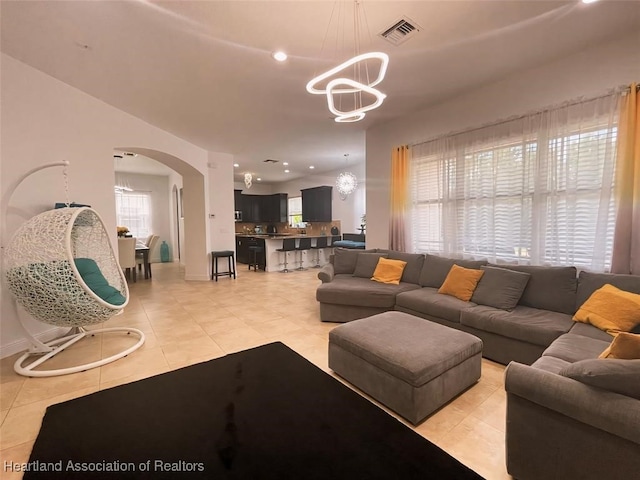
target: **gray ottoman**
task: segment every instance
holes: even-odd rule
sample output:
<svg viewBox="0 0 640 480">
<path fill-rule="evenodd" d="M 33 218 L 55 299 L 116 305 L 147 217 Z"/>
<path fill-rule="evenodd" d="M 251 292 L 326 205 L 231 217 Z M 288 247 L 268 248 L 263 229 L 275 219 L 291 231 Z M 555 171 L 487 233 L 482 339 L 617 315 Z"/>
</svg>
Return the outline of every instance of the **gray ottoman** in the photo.
<svg viewBox="0 0 640 480">
<path fill-rule="evenodd" d="M 336 373 L 415 425 L 427 416 L 477 381 L 481 373 L 482 341 L 475 336 L 401 312 L 391 311 L 358 320 L 336 327 L 329 333 L 329 367 Z"/>
</svg>

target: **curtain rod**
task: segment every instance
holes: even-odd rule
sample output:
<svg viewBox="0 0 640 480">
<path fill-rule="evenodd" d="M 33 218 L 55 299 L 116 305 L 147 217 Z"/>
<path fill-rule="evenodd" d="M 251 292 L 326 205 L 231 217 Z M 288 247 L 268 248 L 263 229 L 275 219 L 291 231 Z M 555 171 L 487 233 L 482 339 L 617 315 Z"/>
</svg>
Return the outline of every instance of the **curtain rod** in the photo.
<svg viewBox="0 0 640 480">
<path fill-rule="evenodd" d="M 432 137 L 426 140 L 413 143 L 408 146 L 413 147 L 435 141 L 443 138 L 456 136 L 476 131 L 485 128 L 503 124 L 547 111 L 562 107 L 572 106 L 577 104 L 595 100 L 620 93 L 629 93 L 632 85 L 621 85 L 611 89 L 607 92 L 590 97 L 580 97 L 557 104 L 551 105 L 528 113 L 515 115 L 510 117 L 463 130 L 453 131 Z M 636 85 L 636 91 L 640 91 L 640 83 Z"/>
</svg>

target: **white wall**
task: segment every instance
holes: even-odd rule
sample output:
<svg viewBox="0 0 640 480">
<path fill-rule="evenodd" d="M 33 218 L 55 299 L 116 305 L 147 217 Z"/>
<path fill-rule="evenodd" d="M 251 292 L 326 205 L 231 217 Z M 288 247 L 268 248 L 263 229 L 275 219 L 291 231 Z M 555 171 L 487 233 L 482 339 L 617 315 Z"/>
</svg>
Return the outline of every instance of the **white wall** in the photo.
<svg viewBox="0 0 640 480">
<path fill-rule="evenodd" d="M 182 176 L 175 172 L 169 174 L 169 200 L 170 222 L 171 226 L 170 233 L 171 242 L 170 251 L 170 258 L 174 261 L 179 261 L 183 263 L 184 253 L 181 251 L 184 247 L 184 228 L 183 221 L 180 215 L 179 197 L 180 191 L 183 187 L 183 181 Z"/>
<path fill-rule="evenodd" d="M 634 33 L 604 45 L 582 51 L 569 57 L 506 78 L 499 82 L 484 86 L 399 120 L 368 129 L 366 136 L 367 209 L 370 213 L 367 224 L 367 247 L 388 248 L 389 212 L 389 187 L 391 152 L 394 146 L 419 143 L 440 135 L 479 126 L 512 116 L 519 115 L 583 96 L 596 95 L 616 86 L 640 81 L 640 51 L 638 34 Z"/>
<path fill-rule="evenodd" d="M 70 200 L 91 204 L 103 217 L 115 240 L 115 200 L 113 192 L 114 167 L 113 149 L 125 146 L 137 146 L 164 152 L 186 162 L 204 176 L 198 186 L 204 198 L 193 198 L 204 207 L 195 213 L 204 222 L 208 216 L 210 190 L 217 188 L 210 185 L 208 163 L 210 153 L 140 120 L 20 62 L 2 53 L 0 57 L 1 83 L 0 88 L 2 125 L 0 146 L 1 192 L 5 192 L 9 184 L 29 169 L 44 163 L 65 159 L 70 161 L 69 174 Z M 26 219 L 51 207 L 55 201 L 65 201 L 64 183 L 59 169 L 50 169 L 34 175 L 25 181 L 12 197 L 7 217 L 7 229 L 1 233 L 10 235 Z M 8 292 L 2 288 L 2 315 L 0 319 L 0 357 L 26 348 Z M 208 236 L 196 242 L 185 267 L 192 279 L 207 279 L 209 264 L 207 254 L 210 241 Z M 37 334 L 52 330 L 49 326 L 31 320 L 28 327 Z M 233 199 L 232 178 L 220 189 L 227 189 Z M 230 239 L 224 249 L 232 249 L 235 243 Z M 233 232 L 233 221 L 230 217 L 228 230 Z M 225 159 L 231 169 L 232 161 L 230 157 Z M 227 179 L 213 175 L 214 181 Z"/>
<path fill-rule="evenodd" d="M 210 251 L 227 250 L 235 251 L 234 193 L 233 184 L 234 166 L 233 168 L 234 159 L 232 155 L 216 152 L 209 152 L 208 162 L 210 183 L 209 196 L 209 219 Z"/>
<path fill-rule="evenodd" d="M 257 195 L 269 195 L 273 193 L 285 193 L 283 192 L 277 192 L 273 190 L 273 186 L 270 184 L 263 184 L 253 180 L 251 188 L 247 189 L 244 182 L 234 182 L 234 190 L 242 190 L 242 194 Z"/>
</svg>

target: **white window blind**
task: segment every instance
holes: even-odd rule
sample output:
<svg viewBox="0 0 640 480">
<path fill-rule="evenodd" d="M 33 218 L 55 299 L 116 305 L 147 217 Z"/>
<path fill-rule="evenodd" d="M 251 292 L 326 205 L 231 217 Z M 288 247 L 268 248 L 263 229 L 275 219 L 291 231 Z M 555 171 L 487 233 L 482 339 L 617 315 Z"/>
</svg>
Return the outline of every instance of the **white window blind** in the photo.
<svg viewBox="0 0 640 480">
<path fill-rule="evenodd" d="M 151 195 L 147 192 L 116 192 L 116 217 L 118 226 L 126 226 L 134 237 L 144 239 L 150 235 L 153 231 L 151 220 Z"/>
<path fill-rule="evenodd" d="M 571 265 L 603 272 L 610 267 L 615 217 L 615 203 L 613 195 L 617 125 L 618 95 L 613 95 L 560 107 L 513 120 L 414 146 L 411 165 L 412 239 L 414 251 L 528 264 Z"/>
<path fill-rule="evenodd" d="M 302 221 L 302 197 L 293 197 L 288 199 L 288 208 L 289 224 L 291 227 L 295 227 L 299 225 Z"/>
</svg>

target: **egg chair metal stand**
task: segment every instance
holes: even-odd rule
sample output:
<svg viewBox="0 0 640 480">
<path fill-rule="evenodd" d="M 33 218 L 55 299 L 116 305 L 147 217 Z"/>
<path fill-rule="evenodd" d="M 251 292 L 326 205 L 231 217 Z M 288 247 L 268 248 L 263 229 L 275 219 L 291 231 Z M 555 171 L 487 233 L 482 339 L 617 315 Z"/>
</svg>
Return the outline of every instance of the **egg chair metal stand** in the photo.
<svg viewBox="0 0 640 480">
<path fill-rule="evenodd" d="M 4 250 L 4 275 L 7 286 L 18 304 L 18 318 L 31 347 L 13 364 L 17 374 L 32 377 L 46 377 L 74 373 L 102 366 L 128 355 L 142 346 L 145 340 L 144 332 L 134 328 L 120 327 L 88 329 L 97 326 L 114 316 L 123 312 L 129 301 L 129 290 L 123 273 L 118 263 L 103 221 L 96 211 L 88 207 L 74 208 L 67 207 L 44 212 L 28 220 L 17 230 Z M 36 368 L 87 336 L 112 333 L 122 333 L 139 337 L 135 344 L 109 357 L 80 365 L 48 370 Z M 69 331 L 61 337 L 44 343 L 30 333 L 25 324 L 21 310 L 40 322 L 59 327 L 69 327 Z M 3 198 L 5 210 L 12 191 L 29 175 L 40 169 L 67 164 L 63 162 L 42 166 L 29 172 L 16 182 Z"/>
</svg>

